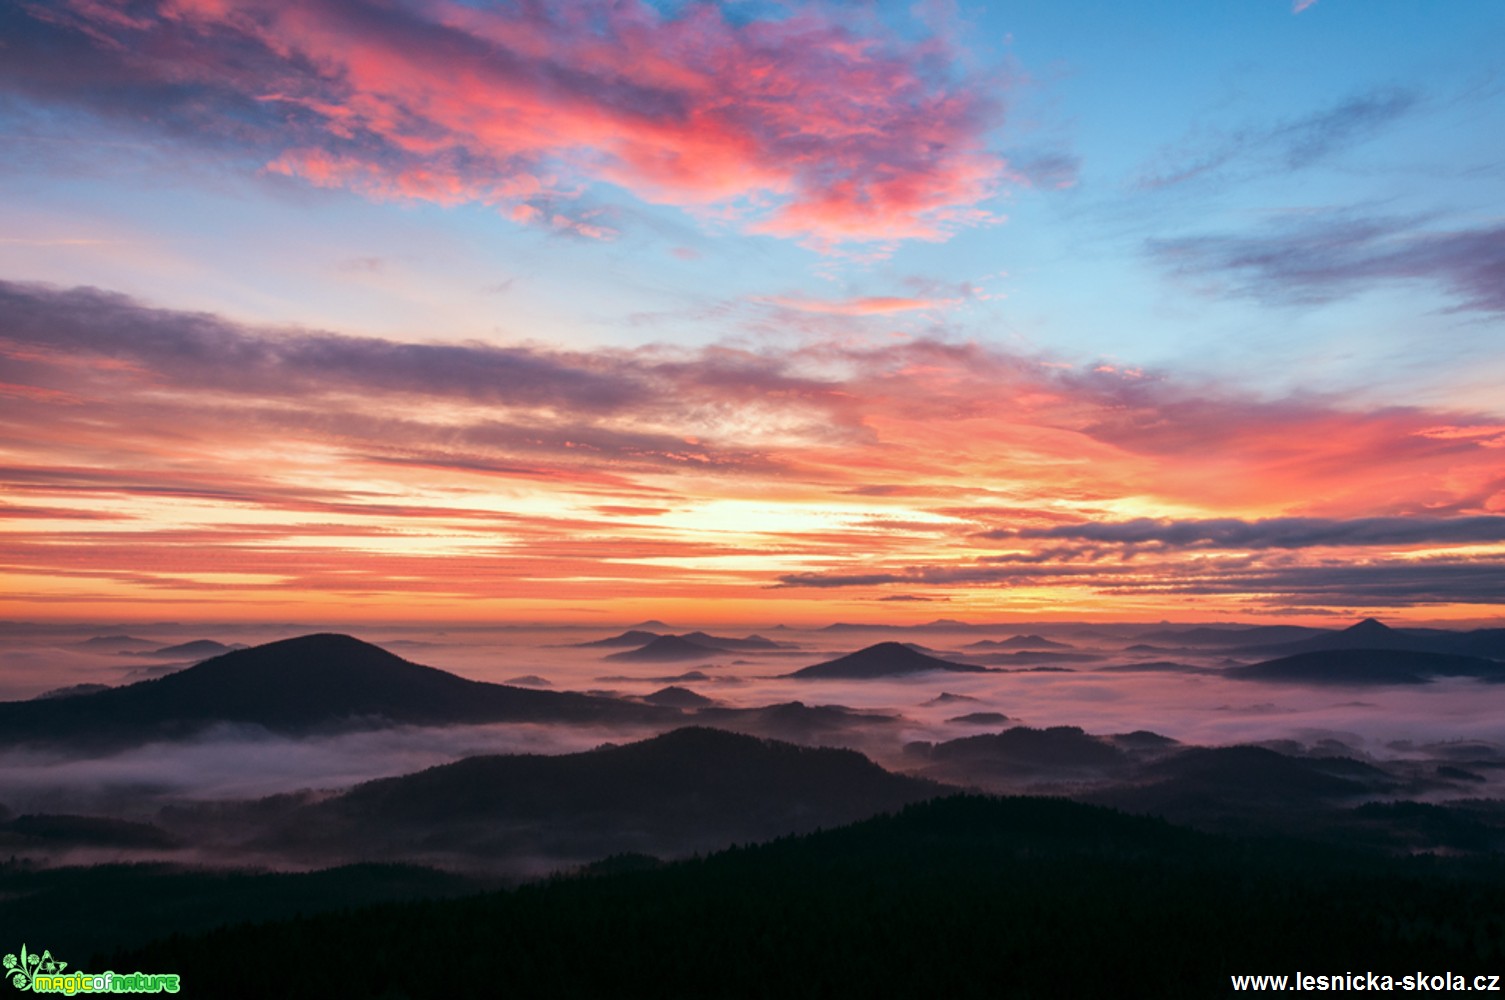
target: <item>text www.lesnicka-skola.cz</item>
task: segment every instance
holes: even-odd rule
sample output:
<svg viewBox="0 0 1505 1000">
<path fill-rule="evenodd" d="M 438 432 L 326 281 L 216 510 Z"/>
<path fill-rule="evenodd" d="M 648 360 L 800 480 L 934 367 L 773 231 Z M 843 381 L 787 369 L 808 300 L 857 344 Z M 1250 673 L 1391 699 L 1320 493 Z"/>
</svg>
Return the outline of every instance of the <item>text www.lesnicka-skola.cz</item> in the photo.
<svg viewBox="0 0 1505 1000">
<path fill-rule="evenodd" d="M 1234 991 L 1361 991 L 1451 992 L 1502 991 L 1502 977 L 1498 975 L 1467 976 L 1454 973 L 1429 973 L 1417 972 L 1401 976 L 1395 976 L 1372 973 L 1347 973 L 1316 975 L 1297 972 L 1293 975 L 1234 975 L 1230 977 Z"/>
</svg>

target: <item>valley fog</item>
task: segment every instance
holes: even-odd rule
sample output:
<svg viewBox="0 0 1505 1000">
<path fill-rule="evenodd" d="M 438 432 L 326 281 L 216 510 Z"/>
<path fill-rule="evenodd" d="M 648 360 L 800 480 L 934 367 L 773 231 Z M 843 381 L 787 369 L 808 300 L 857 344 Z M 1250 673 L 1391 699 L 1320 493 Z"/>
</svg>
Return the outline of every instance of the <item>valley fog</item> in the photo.
<svg viewBox="0 0 1505 1000">
<path fill-rule="evenodd" d="M 914 741 L 938 742 L 1015 727 L 1075 726 L 1100 736 L 1146 730 L 1192 745 L 1262 743 L 1295 753 L 1334 753 L 1383 761 L 1505 760 L 1499 721 L 1505 708 L 1505 686 L 1468 678 L 1440 678 L 1428 684 L 1313 685 L 1237 680 L 1219 671 L 1259 657 L 1215 648 L 1130 649 L 1151 626 L 1074 628 L 1024 624 L 973 629 L 714 630 L 718 636 L 764 635 L 781 648 L 658 662 L 610 659 L 630 647 L 581 646 L 620 634 L 622 628 L 444 629 L 343 628 L 409 660 L 481 681 L 641 698 L 672 686 L 693 692 L 723 707 L 743 709 L 792 702 L 852 709 L 839 726 L 812 733 L 778 731 L 758 733 L 805 743 L 855 748 L 892 770 L 914 769 L 903 748 Z M 218 724 L 186 741 L 149 743 L 100 755 L 31 747 L 0 751 L 0 802 L 13 812 L 92 812 L 147 817 L 167 801 L 253 798 L 304 789 L 335 790 L 484 753 L 558 754 L 640 739 L 671 727 L 505 723 L 438 727 L 406 726 L 290 737 L 252 726 Z M 197 640 L 250 645 L 317 630 L 311 627 L 158 626 L 116 631 L 97 627 L 41 630 L 3 636 L 5 698 L 19 700 L 78 684 L 122 685 L 183 668 L 195 661 L 148 655 L 151 650 Z M 990 673 L 929 672 L 897 678 L 799 680 L 782 675 L 881 641 L 909 642 L 946 659 L 990 666 Z M 1029 635 L 1057 645 L 1003 654 L 972 644 Z M 1470 794 L 1499 796 L 1505 789 L 1501 771 L 1487 771 Z M 683 634 L 688 627 L 653 629 Z"/>
</svg>

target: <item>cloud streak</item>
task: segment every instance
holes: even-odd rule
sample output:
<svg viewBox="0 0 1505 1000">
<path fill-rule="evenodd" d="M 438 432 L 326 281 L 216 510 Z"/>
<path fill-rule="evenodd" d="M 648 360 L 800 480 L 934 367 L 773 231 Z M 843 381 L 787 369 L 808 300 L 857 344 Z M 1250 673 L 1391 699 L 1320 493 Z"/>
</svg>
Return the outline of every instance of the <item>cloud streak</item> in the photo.
<svg viewBox="0 0 1505 1000">
<path fill-rule="evenodd" d="M 1136 183 L 1140 189 L 1157 190 L 1209 179 L 1230 171 L 1280 171 L 1305 169 L 1360 144 L 1412 113 L 1419 104 L 1419 96 L 1410 90 L 1389 89 L 1355 95 L 1325 109 L 1265 127 L 1250 127 L 1200 138 L 1163 157 L 1170 162 L 1143 173 Z"/>
<path fill-rule="evenodd" d="M 407 343 L 295 328 L 261 329 L 211 315 L 158 309 L 110 292 L 0 282 L 0 349 L 10 382 L 34 391 L 0 398 L 0 415 L 14 431 L 0 473 L 0 529 L 6 537 L 0 582 L 32 602 L 200 603 L 361 598 L 370 609 L 580 601 L 746 599 L 805 589 L 875 591 L 898 585 L 911 597 L 1005 587 L 1045 594 L 1170 594 L 1179 585 L 1241 600 L 1306 586 L 1330 547 L 1357 548 L 1378 567 L 1415 550 L 1498 546 L 1505 538 L 1505 480 L 1499 468 L 1500 415 L 1406 408 L 1361 409 L 1309 398 L 1252 399 L 1230 389 L 1101 365 L 1071 367 L 964 341 L 829 336 L 780 351 L 728 346 L 563 351 L 531 345 Z M 1356 577 L 1346 600 L 1335 577 L 1322 601 L 1401 600 L 1400 569 L 1381 587 Z M 1460 555 L 1450 577 L 1416 590 L 1470 600 L 1487 589 Z M 1251 555 L 1210 558 L 1203 550 L 1243 550 Z"/>
<path fill-rule="evenodd" d="M 910 588 L 927 585 L 942 590 L 976 588 L 1036 588 L 1066 583 L 1084 586 L 1104 597 L 1153 598 L 1159 596 L 1238 597 L 1257 605 L 1286 606 L 1385 608 L 1461 605 L 1496 606 L 1505 576 L 1505 559 L 1497 557 L 1466 560 L 1384 560 L 1366 564 L 1252 567 L 1235 563 L 1122 566 L 1107 567 L 1080 565 L 1030 567 L 975 565 L 905 567 L 898 572 L 862 574 L 816 573 L 788 574 L 777 579 L 777 588 L 823 590 L 877 587 L 898 584 Z"/>
<path fill-rule="evenodd" d="M 1505 312 L 1505 225 L 1446 230 L 1425 228 L 1420 220 L 1323 214 L 1278 223 L 1259 233 L 1244 235 L 1202 235 L 1150 241 L 1150 255 L 1175 274 L 1225 279 L 1229 292 L 1277 304 L 1322 303 L 1390 285 L 1399 280 L 1431 284 L 1455 298 L 1458 309 L 1490 313 Z"/>
<path fill-rule="evenodd" d="M 1340 519 L 1289 517 L 1245 521 L 1231 518 L 1183 521 L 1143 518 L 1125 522 L 1060 525 L 1048 528 L 1000 529 L 982 533 L 982 537 L 997 539 L 1019 538 L 1080 540 L 1128 545 L 1155 545 L 1171 548 L 1265 549 L 1297 549 L 1331 546 L 1401 546 L 1505 543 L 1505 516 L 1479 516 L 1454 518 L 1398 517 Z"/>
</svg>

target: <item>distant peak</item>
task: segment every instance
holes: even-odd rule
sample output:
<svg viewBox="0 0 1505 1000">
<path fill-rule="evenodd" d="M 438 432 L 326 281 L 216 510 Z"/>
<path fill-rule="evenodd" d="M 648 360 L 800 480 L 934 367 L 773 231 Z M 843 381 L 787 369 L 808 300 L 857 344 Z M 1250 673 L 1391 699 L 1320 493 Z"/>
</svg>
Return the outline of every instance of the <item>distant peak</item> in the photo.
<svg viewBox="0 0 1505 1000">
<path fill-rule="evenodd" d="M 351 647 L 380 648 L 348 634 L 327 632 L 325 633 L 312 633 L 266 643 L 259 647 L 252 647 L 264 649 L 268 648 L 329 647 Z"/>
<path fill-rule="evenodd" d="M 1393 630 L 1374 618 L 1366 618 L 1345 630 L 1348 633 L 1387 633 Z"/>
</svg>

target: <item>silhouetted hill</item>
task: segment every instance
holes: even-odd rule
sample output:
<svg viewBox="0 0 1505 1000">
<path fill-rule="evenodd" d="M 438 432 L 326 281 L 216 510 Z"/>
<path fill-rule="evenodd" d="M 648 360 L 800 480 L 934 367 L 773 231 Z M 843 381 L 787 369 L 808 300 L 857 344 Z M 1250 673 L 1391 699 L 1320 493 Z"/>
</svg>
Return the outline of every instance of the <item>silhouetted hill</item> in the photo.
<svg viewBox="0 0 1505 1000">
<path fill-rule="evenodd" d="M 1001 724 L 1008 721 L 1008 717 L 1003 713 L 986 711 L 966 714 L 946 719 L 946 722 L 956 724 L 987 725 Z"/>
<path fill-rule="evenodd" d="M 608 660 L 630 662 L 668 662 L 709 658 L 722 654 L 723 650 L 702 645 L 676 635 L 663 635 L 655 638 L 637 649 L 611 654 L 604 658 Z"/>
<path fill-rule="evenodd" d="M 687 727 L 636 743 L 562 755 L 513 755 L 473 757 L 406 776 L 367 782 L 336 798 L 293 810 L 271 841 L 314 854 L 391 849 L 404 855 L 464 855 L 478 860 L 547 857 L 570 863 L 627 851 L 675 855 L 845 823 L 939 794 L 937 785 L 888 773 L 855 751 L 805 747 L 701 727 Z"/>
<path fill-rule="evenodd" d="M 1164 629 L 1137 634 L 1135 639 L 1156 643 L 1172 642 L 1185 646 L 1235 646 L 1242 647 L 1293 642 L 1330 634 L 1327 630 L 1303 626 L 1283 625 L 1220 628 L 1202 627 L 1187 629 Z"/>
<path fill-rule="evenodd" d="M 611 637 L 599 640 L 574 644 L 577 648 L 594 648 L 641 647 L 660 637 L 660 633 L 638 630 L 630 630 Z"/>
<path fill-rule="evenodd" d="M 1449 654 L 1377 649 L 1336 649 L 1328 651 L 1306 652 L 1246 666 L 1230 667 L 1223 672 L 1231 678 L 1260 681 L 1290 681 L 1318 684 L 1360 685 L 1423 684 L 1438 676 L 1472 676 L 1505 681 L 1505 664 L 1493 660 Z"/>
<path fill-rule="evenodd" d="M 1344 757 L 1308 757 L 1287 755 L 1264 747 L 1239 745 L 1226 747 L 1189 747 L 1145 764 L 1136 782 L 1086 796 L 1089 800 L 1216 829 L 1243 831 L 1258 827 L 1308 835 L 1318 832 L 1310 817 L 1322 809 L 1359 801 L 1363 797 L 1394 793 L 1398 784 L 1391 775 L 1369 764 Z"/>
<path fill-rule="evenodd" d="M 1143 730 L 1136 730 L 1128 733 L 1114 734 L 1108 737 L 1114 744 L 1126 749 L 1141 750 L 1160 750 L 1169 748 L 1179 745 L 1179 741 L 1151 731 Z"/>
<path fill-rule="evenodd" d="M 69 815 L 30 814 L 20 816 L 0 825 L 0 847 L 9 851 L 35 849 L 64 849 L 76 847 L 171 848 L 181 846 L 175 837 L 156 825 L 111 818 Z"/>
<path fill-rule="evenodd" d="M 781 649 L 784 645 L 755 634 L 742 638 L 718 636 L 699 631 L 678 635 L 641 631 L 628 631 L 615 636 L 597 641 L 575 644 L 580 648 L 605 647 L 637 647 L 644 650 L 657 640 L 681 640 L 664 642 L 658 648 L 666 653 L 687 648 L 680 643 L 687 643 L 712 651 L 765 651 Z M 659 658 L 689 658 L 685 657 L 674 657 L 660 654 Z"/>
<path fill-rule="evenodd" d="M 1225 747 L 1193 747 L 1149 765 L 1145 771 L 1148 778 L 1178 783 L 1182 787 L 1275 797 L 1287 802 L 1296 802 L 1312 798 L 1363 794 L 1388 784 L 1393 780 L 1384 772 L 1370 765 L 1344 757 L 1295 757 L 1257 746 L 1237 745 Z"/>
<path fill-rule="evenodd" d="M 74 697 L 96 693 L 110 689 L 110 685 L 95 683 L 81 683 L 45 691 L 35 696 L 32 700 L 42 700 Z"/>
<path fill-rule="evenodd" d="M 669 685 L 710 680 L 710 676 L 701 670 L 692 670 L 674 675 L 665 675 L 645 677 L 619 674 L 597 676 L 598 681 L 610 683 L 637 682 L 646 683 L 657 683 Z"/>
<path fill-rule="evenodd" d="M 1211 675 L 1223 672 L 1214 668 L 1202 667 L 1170 661 L 1158 660 L 1106 666 L 1097 668 L 1099 672 L 1122 673 L 1174 673 Z"/>
<path fill-rule="evenodd" d="M 1251 645 L 1242 648 L 1244 653 L 1271 656 L 1294 655 L 1299 653 L 1359 649 L 1404 652 L 1482 656 L 1498 658 L 1505 657 L 1505 629 L 1486 629 L 1469 632 L 1456 632 L 1433 629 L 1394 629 L 1374 619 L 1365 619 L 1339 632 L 1327 632 L 1297 641 L 1268 645 Z"/>
<path fill-rule="evenodd" d="M 54 955 L 83 969 L 91 952 L 140 945 L 159 935 L 174 932 L 201 932 L 243 921 L 264 921 L 395 900 L 449 897 L 497 888 L 497 880 L 484 880 L 408 865 L 356 865 L 313 872 L 283 873 L 215 870 L 156 862 L 52 868 L 0 863 L 0 894 L 6 901 L 0 909 L 0 930 L 7 938 L 25 934 L 24 940 L 45 941 Z M 222 990 L 185 983 L 182 995 L 223 996 Z"/>
<path fill-rule="evenodd" d="M 1050 780 L 1100 780 L 1126 769 L 1132 760 L 1122 749 L 1077 727 L 1063 726 L 1040 729 L 1018 726 L 998 733 L 973 736 L 938 743 L 916 742 L 905 746 L 905 754 L 923 776 L 955 784 L 967 784 L 998 788 L 1021 787 L 1029 783 Z"/>
<path fill-rule="evenodd" d="M 405 660 L 378 647 L 346 635 L 318 634 L 284 640 L 225 654 L 167 676 L 87 695 L 43 701 L 0 703 L 0 739 L 9 742 L 115 743 L 186 736 L 216 722 L 250 723 L 286 733 L 332 727 L 374 728 L 394 723 L 441 725 L 503 721 L 599 722 L 669 720 L 675 717 L 673 710 L 571 693 L 533 690 L 479 682 Z"/>
<path fill-rule="evenodd" d="M 645 696 L 643 700 L 653 704 L 662 705 L 679 708 L 698 708 L 714 704 L 714 700 L 682 687 L 671 685 Z"/>
<path fill-rule="evenodd" d="M 803 679 L 862 679 L 895 676 L 938 670 L 965 672 L 988 672 L 984 667 L 957 663 L 920 653 L 901 643 L 889 641 L 876 644 L 837 659 L 812 665 L 784 676 Z"/>
<path fill-rule="evenodd" d="M 1023 650 L 1023 651 L 971 654 L 969 658 L 993 665 L 1012 666 L 1028 664 L 1035 665 L 1070 663 L 1087 663 L 1103 660 L 1104 655 L 1092 653 L 1037 650 Z"/>
<path fill-rule="evenodd" d="M 853 709 L 836 705 L 809 706 L 797 701 L 752 708 L 708 707 L 695 712 L 694 719 L 698 723 L 732 731 L 805 744 L 826 743 L 862 743 L 865 736 L 882 733 L 900 722 L 900 717 Z"/>
<path fill-rule="evenodd" d="M 122 634 L 95 636 L 75 644 L 81 648 L 111 651 L 158 649 L 162 644 L 158 642 Z"/>
<path fill-rule="evenodd" d="M 979 701 L 976 697 L 948 692 L 944 692 L 923 703 L 928 706 L 951 704 L 956 704 Z"/>
<path fill-rule="evenodd" d="M 742 638 L 715 636 L 699 631 L 684 634 L 681 639 L 711 648 L 735 651 L 764 651 L 782 648 L 780 644 L 761 636 L 752 635 Z"/>
<path fill-rule="evenodd" d="M 1505 659 L 1505 628 L 1477 629 L 1476 630 L 1459 634 L 1449 642 L 1450 651 L 1463 655 L 1480 656 L 1497 659 Z"/>
<path fill-rule="evenodd" d="M 229 645 L 212 640 L 194 640 L 163 647 L 145 653 L 137 654 L 150 657 L 207 658 L 245 647 L 239 644 Z"/>
<path fill-rule="evenodd" d="M 658 867 L 642 857 L 609 872 L 451 902 L 389 905 L 161 941 L 130 953 L 100 956 L 87 967 L 174 970 L 193 989 L 222 998 L 358 996 L 425 998 L 468 996 L 701 997 L 1025 997 L 1204 998 L 1230 995 L 1230 974 L 1373 968 L 1378 955 L 1397 976 L 1417 969 L 1477 971 L 1500 967 L 1499 916 L 1505 909 L 1505 875 L 1499 867 L 1435 858 L 1394 859 L 1288 841 L 1220 837 L 1057 799 L 955 797 L 915 805 L 856 825 Z"/>
<path fill-rule="evenodd" d="M 972 632 L 984 629 L 996 631 L 997 626 L 978 625 L 952 619 L 940 618 L 926 623 L 911 625 L 897 625 L 885 623 L 862 623 L 836 622 L 824 627 L 819 631 L 844 632 L 878 631 L 955 632 Z"/>
<path fill-rule="evenodd" d="M 1007 650 L 1028 649 L 1071 649 L 1070 644 L 1053 641 L 1034 634 L 1028 635 L 1017 635 L 1005 640 L 983 640 L 967 644 L 967 648 Z"/>
</svg>

